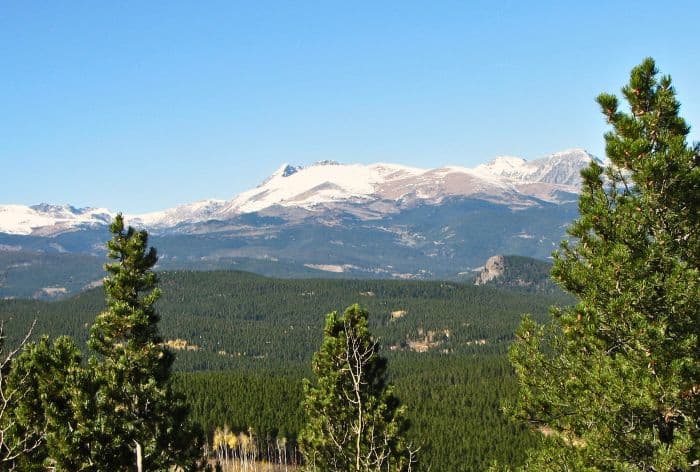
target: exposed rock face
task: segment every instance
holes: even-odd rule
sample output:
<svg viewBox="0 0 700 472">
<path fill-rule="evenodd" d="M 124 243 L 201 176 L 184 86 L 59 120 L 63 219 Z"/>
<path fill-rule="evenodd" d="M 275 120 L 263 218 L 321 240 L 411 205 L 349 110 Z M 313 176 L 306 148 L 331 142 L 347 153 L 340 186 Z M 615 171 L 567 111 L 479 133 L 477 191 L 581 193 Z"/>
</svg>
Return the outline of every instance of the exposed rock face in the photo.
<svg viewBox="0 0 700 472">
<path fill-rule="evenodd" d="M 503 275 L 505 267 L 505 261 L 504 257 L 500 255 L 496 255 L 489 258 L 481 272 L 477 276 L 475 280 L 475 285 L 482 285 Z"/>
</svg>

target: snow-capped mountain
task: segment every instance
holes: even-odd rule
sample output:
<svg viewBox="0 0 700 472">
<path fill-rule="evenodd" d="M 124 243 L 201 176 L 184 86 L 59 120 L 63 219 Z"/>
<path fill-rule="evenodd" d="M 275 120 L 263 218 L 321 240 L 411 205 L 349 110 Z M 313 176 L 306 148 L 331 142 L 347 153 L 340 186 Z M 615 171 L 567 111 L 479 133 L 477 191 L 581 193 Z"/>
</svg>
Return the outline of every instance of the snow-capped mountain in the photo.
<svg viewBox="0 0 700 472">
<path fill-rule="evenodd" d="M 52 205 L 45 203 L 33 206 L 13 205 L 0 205 L 0 232 L 9 234 L 24 235 L 34 234 L 41 235 L 84 227 L 109 224 L 115 213 L 103 208 L 78 208 L 68 205 Z"/>
<path fill-rule="evenodd" d="M 285 164 L 256 187 L 227 200 L 204 200 L 157 212 L 125 216 L 129 225 L 148 228 L 152 244 L 159 249 L 159 269 L 227 269 L 248 270 L 269 275 L 326 277 L 435 278 L 461 279 L 494 254 L 510 254 L 546 259 L 565 235 L 564 230 L 577 214 L 577 194 L 580 189 L 580 171 L 595 158 L 580 149 L 572 149 L 529 162 L 517 157 L 500 157 L 474 168 L 451 166 L 427 169 L 382 163 L 363 165 L 324 161 L 304 168 Z M 108 224 L 114 215 L 112 210 L 41 204 L 31 207 L 0 204 L 0 297 L 50 293 L 69 293 L 94 284 L 102 275 Z"/>
<path fill-rule="evenodd" d="M 519 208 L 537 205 L 541 201 L 555 203 L 572 200 L 579 189 L 581 170 L 595 158 L 582 149 L 571 149 L 530 162 L 518 157 L 498 157 L 487 164 L 472 168 L 454 166 L 428 169 L 381 163 L 367 165 L 355 164 L 342 164 L 332 161 L 323 161 L 307 167 L 294 167 L 286 163 L 257 187 L 242 193 L 229 201 L 207 200 L 145 215 L 131 215 L 131 221 L 155 229 L 164 229 L 183 224 L 194 224 L 212 220 L 225 221 L 243 214 L 294 208 L 319 212 L 335 207 L 341 207 L 359 217 L 376 218 L 418 204 L 437 204 L 449 197 L 474 198 Z"/>
<path fill-rule="evenodd" d="M 377 219 L 420 204 L 437 205 L 449 198 L 470 198 L 509 206 L 514 209 L 532 207 L 546 202 L 559 203 L 573 200 L 579 189 L 581 170 L 595 158 L 582 149 L 570 149 L 529 162 L 517 157 L 498 157 L 488 163 L 472 168 L 455 166 L 427 169 L 384 163 L 365 165 L 323 161 L 307 167 L 296 167 L 285 164 L 258 186 L 242 193 L 230 200 L 204 200 L 161 211 L 138 215 L 126 215 L 129 223 L 164 232 L 172 228 L 202 224 L 211 221 L 227 221 L 241 215 L 255 213 L 289 215 L 290 209 L 319 214 L 331 210 L 341 210 L 361 219 Z M 115 213 L 106 209 L 41 204 L 29 207 L 18 205 L 0 205 L 0 233 L 28 235 L 49 235 L 108 223 Z"/>
<path fill-rule="evenodd" d="M 182 205 L 162 211 L 149 213 L 138 215 L 127 215 L 130 223 L 150 228 L 159 227 L 173 227 L 184 222 L 193 223 L 202 222 L 215 218 L 226 202 L 222 200 L 207 199 L 188 204 Z"/>
<path fill-rule="evenodd" d="M 539 183 L 567 186 L 578 188 L 580 184 L 580 171 L 589 164 L 594 157 L 581 149 L 572 149 L 556 153 L 530 162 L 518 157 L 498 157 L 487 164 L 479 165 L 476 170 L 485 174 L 503 177 L 516 184 Z"/>
</svg>

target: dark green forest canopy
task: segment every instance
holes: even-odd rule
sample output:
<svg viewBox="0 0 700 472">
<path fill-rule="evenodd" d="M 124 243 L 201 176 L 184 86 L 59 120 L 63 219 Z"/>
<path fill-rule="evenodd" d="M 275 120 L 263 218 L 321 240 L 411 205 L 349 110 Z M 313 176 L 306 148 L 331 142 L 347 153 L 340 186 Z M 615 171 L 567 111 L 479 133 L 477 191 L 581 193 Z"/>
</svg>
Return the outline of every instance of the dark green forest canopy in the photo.
<svg viewBox="0 0 700 472">
<path fill-rule="evenodd" d="M 156 307 L 161 317 L 160 330 L 165 340 L 183 340 L 175 351 L 178 373 L 174 381 L 192 408 L 192 417 L 210 437 L 215 428 L 227 425 L 238 432 L 253 428 L 260 439 L 284 436 L 294 441 L 302 423 L 300 408 L 302 377 L 310 377 L 310 358 L 320 345 L 325 314 L 358 302 L 370 312 L 370 329 L 382 342 L 382 353 L 389 358 L 389 375 L 412 423 L 408 438 L 421 447 L 421 470 L 485 470 L 491 461 L 514 464 L 524 461 L 524 451 L 539 440 L 538 436 L 510 422 L 501 412 L 501 402 L 514 398 L 515 384 L 505 354 L 522 313 L 529 312 L 543 321 L 550 305 L 568 304 L 572 301 L 559 292 L 547 294 L 520 292 L 484 286 L 446 282 L 360 280 L 274 279 L 241 272 L 184 272 L 159 273 L 163 294 Z M 11 344 L 37 318 L 36 333 L 67 334 L 84 344 L 92 321 L 105 308 L 102 287 L 63 301 L 0 300 L 0 319 L 7 320 Z"/>
<path fill-rule="evenodd" d="M 570 300 L 559 293 L 549 294 L 525 293 L 451 282 L 432 282 L 364 280 L 274 279 L 241 272 L 161 272 L 159 282 L 163 295 L 156 305 L 161 317 L 160 328 L 165 340 L 185 340 L 184 349 L 177 351 L 176 370 L 205 370 L 235 367 L 269 367 L 293 364 L 306 366 L 320 343 L 325 314 L 358 302 L 370 312 L 370 328 L 380 340 L 386 353 L 425 349 L 443 353 L 504 352 L 505 343 L 509 342 L 522 313 L 530 313 L 543 320 L 550 305 L 567 304 Z M 105 308 L 102 288 L 96 288 L 67 300 L 52 302 L 21 300 L 0 300 L 0 318 L 8 322 L 9 343 L 18 337 L 37 318 L 35 333 L 72 336 L 81 344 L 87 337 L 88 329 L 95 316 Z"/>
<path fill-rule="evenodd" d="M 494 461 L 516 465 L 524 462 L 526 450 L 540 443 L 540 436 L 510 421 L 501 411 L 502 402 L 515 400 L 515 382 L 507 358 L 500 354 L 445 355 L 433 353 L 404 352 L 391 357 L 389 364 L 390 380 L 396 385 L 396 393 L 406 408 L 411 427 L 407 438 L 420 449 L 420 470 L 461 471 L 484 471 Z M 237 369 L 230 371 L 179 373 L 175 379 L 175 387 L 184 393 L 191 407 L 193 420 L 202 426 L 210 437 L 215 428 L 225 425 L 238 432 L 252 428 L 259 438 L 284 437 L 294 443 L 303 421 L 300 405 L 302 397 L 301 376 L 311 374 L 293 368 L 283 375 L 261 370 L 254 372 Z"/>
</svg>

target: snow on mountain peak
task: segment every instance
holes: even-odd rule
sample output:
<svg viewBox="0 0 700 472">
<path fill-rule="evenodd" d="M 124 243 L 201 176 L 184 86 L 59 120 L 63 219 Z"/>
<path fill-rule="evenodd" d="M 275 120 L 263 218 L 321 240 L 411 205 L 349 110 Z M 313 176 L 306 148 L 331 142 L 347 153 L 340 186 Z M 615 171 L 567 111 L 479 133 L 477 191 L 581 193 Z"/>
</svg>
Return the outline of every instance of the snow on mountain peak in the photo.
<svg viewBox="0 0 700 472">
<path fill-rule="evenodd" d="M 97 225 L 108 224 L 113 216 L 112 212 L 103 208 L 78 208 L 68 205 L 54 205 L 43 203 L 35 206 L 11 205 L 0 205 L 0 232 L 9 234 L 28 235 L 38 230 L 52 227 L 46 231 L 55 232 L 65 231 L 77 226 L 88 225 Z"/>
<path fill-rule="evenodd" d="M 585 149 L 581 148 L 572 148 L 552 153 L 545 157 L 552 159 L 575 159 L 590 160 L 593 156 L 586 151 Z"/>
<path fill-rule="evenodd" d="M 584 150 L 579 148 L 573 148 L 530 161 L 515 157 L 499 157 L 486 164 L 478 166 L 475 170 L 482 173 L 486 173 L 507 178 L 517 183 L 532 183 L 564 185 L 577 188 L 580 184 L 580 170 L 589 164 L 594 157 L 589 154 Z"/>
<path fill-rule="evenodd" d="M 300 166 L 293 166 L 287 163 L 283 163 L 280 167 L 261 183 L 258 187 L 262 187 L 272 180 L 278 178 L 285 178 L 290 176 L 294 174 L 304 168 Z"/>
<path fill-rule="evenodd" d="M 141 225 L 154 228 L 168 227 L 172 227 L 185 221 L 190 223 L 206 221 L 214 217 L 219 210 L 225 205 L 226 201 L 213 199 L 205 199 L 188 204 L 180 205 L 166 210 L 137 215 L 126 215 L 127 224 Z"/>
<path fill-rule="evenodd" d="M 342 164 L 337 161 L 333 160 L 321 160 L 314 163 L 313 166 L 333 166 L 340 165 Z"/>
<path fill-rule="evenodd" d="M 519 202 L 528 206 L 528 199 L 533 196 L 542 199 L 556 201 L 558 190 L 573 193 L 580 179 L 581 156 L 587 156 L 586 151 L 573 150 L 529 162 L 519 157 L 505 156 L 497 157 L 489 163 L 472 169 L 463 167 L 447 167 L 436 169 L 424 169 L 393 164 L 381 163 L 367 165 L 359 164 L 341 164 L 334 161 L 322 161 L 305 168 L 294 168 L 292 173 L 286 164 L 259 186 L 237 196 L 221 210 L 222 219 L 238 214 L 255 212 L 275 206 L 303 208 L 313 210 L 327 204 L 342 202 L 355 203 L 376 201 L 413 202 L 420 201 L 436 203 L 447 197 L 475 197 L 505 203 Z"/>
<path fill-rule="evenodd" d="M 288 165 L 286 165 L 283 170 L 281 176 L 284 177 L 288 177 L 293 174 L 297 172 L 301 168 Z"/>
<path fill-rule="evenodd" d="M 309 207 L 322 203 L 344 199 L 361 198 L 373 192 L 373 184 L 379 179 L 369 166 L 336 164 L 332 165 L 322 164 L 297 169 L 281 179 L 284 173 L 279 171 L 256 188 L 242 193 L 235 198 L 222 209 L 223 213 L 231 215 L 241 213 L 255 212 L 274 205 Z"/>
<path fill-rule="evenodd" d="M 498 156 L 485 165 L 492 168 L 518 168 L 522 166 L 526 163 L 525 159 L 519 157 L 511 156 Z"/>
<path fill-rule="evenodd" d="M 58 205 L 46 203 L 41 203 L 39 204 L 30 206 L 31 209 L 39 213 L 54 214 L 76 214 L 80 211 L 71 205 Z"/>
<path fill-rule="evenodd" d="M 568 150 L 557 152 L 531 162 L 530 165 L 537 169 L 533 173 L 533 177 L 539 182 L 553 184 L 566 185 L 578 188 L 580 187 L 581 179 L 580 173 L 583 168 L 588 166 L 592 160 L 600 161 L 583 149 L 577 148 L 573 148 Z"/>
<path fill-rule="evenodd" d="M 320 211 L 330 205 L 341 204 L 345 208 L 358 208 L 366 214 L 371 203 L 380 203 L 381 211 L 397 211 L 401 207 L 419 202 L 436 204 L 449 197 L 477 198 L 518 207 L 536 204 L 536 199 L 556 202 L 563 201 L 561 195 L 576 193 L 580 187 L 580 171 L 595 158 L 582 149 L 569 149 L 529 162 L 519 157 L 501 156 L 474 168 L 452 166 L 433 169 L 426 169 L 388 163 L 362 164 L 343 164 L 333 161 L 321 161 L 307 167 L 284 164 L 258 186 L 242 193 L 231 200 L 204 200 L 152 213 L 125 216 L 130 224 L 162 229 L 214 220 L 226 221 L 240 214 L 251 213 L 276 207 L 301 208 Z M 80 226 L 96 224 L 108 224 L 114 213 L 105 209 L 85 208 L 79 209 L 66 205 L 39 204 L 32 207 L 17 205 L 0 205 L 0 232 L 13 234 L 56 233 Z"/>
<path fill-rule="evenodd" d="M 276 172 L 273 173 L 271 177 L 288 177 L 292 175 L 302 169 L 304 167 L 298 166 L 293 166 L 285 162 Z"/>
</svg>

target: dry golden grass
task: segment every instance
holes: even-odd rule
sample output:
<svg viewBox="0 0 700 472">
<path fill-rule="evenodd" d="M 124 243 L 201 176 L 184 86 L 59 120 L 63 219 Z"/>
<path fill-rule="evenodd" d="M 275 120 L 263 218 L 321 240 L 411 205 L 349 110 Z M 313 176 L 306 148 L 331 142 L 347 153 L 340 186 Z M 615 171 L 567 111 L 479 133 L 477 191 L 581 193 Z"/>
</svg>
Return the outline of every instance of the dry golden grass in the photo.
<svg viewBox="0 0 700 472">
<path fill-rule="evenodd" d="M 221 465 L 223 472 L 296 472 L 301 469 L 296 466 L 288 465 L 283 465 L 261 461 L 251 462 L 242 465 L 239 461 L 231 461 L 227 464 L 223 463 Z M 212 461 L 211 464 L 213 468 L 216 462 L 217 461 Z"/>
</svg>

